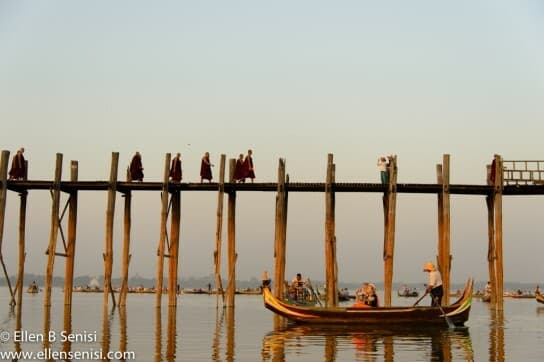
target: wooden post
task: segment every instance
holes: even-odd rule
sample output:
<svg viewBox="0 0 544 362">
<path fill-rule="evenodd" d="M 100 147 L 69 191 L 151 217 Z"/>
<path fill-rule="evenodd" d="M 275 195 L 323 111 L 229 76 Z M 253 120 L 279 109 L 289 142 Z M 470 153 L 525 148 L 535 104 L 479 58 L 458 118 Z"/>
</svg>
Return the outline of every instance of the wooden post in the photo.
<svg viewBox="0 0 544 362">
<path fill-rule="evenodd" d="M 76 190 L 71 191 L 70 195 L 69 204 L 68 229 L 68 241 L 66 253 L 67 255 L 66 264 L 64 292 L 65 315 L 66 313 L 66 306 L 72 304 L 73 279 L 74 273 L 75 251 L 77 220 L 78 194 L 77 188 Z M 71 161 L 71 166 L 70 173 L 71 171 L 70 182 L 77 182 L 78 178 L 78 161 Z"/>
<path fill-rule="evenodd" d="M 23 289 L 24 279 L 24 267 L 26 254 L 25 247 L 26 219 L 26 212 L 27 198 L 28 192 L 25 190 L 19 194 L 20 198 L 19 226 L 19 243 L 18 266 L 18 274 L 16 290 L 17 290 L 17 300 L 18 310 L 17 315 L 18 319 L 21 311 Z"/>
<path fill-rule="evenodd" d="M 224 187 L 225 169 L 226 155 L 221 154 L 220 161 L 220 165 L 218 189 L 217 221 L 216 228 L 216 247 L 214 253 L 214 261 L 215 267 L 214 271 L 216 295 L 216 308 L 219 304 L 219 294 L 223 295 L 223 305 L 224 303 L 224 294 L 222 290 L 221 271 L 221 262 L 222 240 L 223 211 L 224 195 Z"/>
<path fill-rule="evenodd" d="M 171 306 L 168 310 L 167 331 L 167 338 L 165 356 L 165 360 L 170 361 L 176 361 L 176 346 L 177 336 L 176 329 L 177 331 L 176 325 L 176 321 L 177 309 L 175 306 Z"/>
<path fill-rule="evenodd" d="M 494 209 L 495 219 L 495 237 L 496 259 L 496 275 L 497 283 L 496 290 L 497 310 L 503 310 L 503 258 L 502 235 L 502 203 L 503 181 L 503 168 L 502 157 L 496 154 L 494 158 L 496 163 L 495 172 L 494 203 L 495 211 Z"/>
<path fill-rule="evenodd" d="M 171 221 L 171 227 L 169 255 L 169 281 L 168 285 L 169 307 L 177 307 L 177 293 L 178 271 L 179 240 L 180 234 L 180 219 L 181 197 L 181 193 L 178 189 L 172 192 L 171 200 L 172 198 Z"/>
<path fill-rule="evenodd" d="M 0 260 L 4 273 L 5 278 L 9 288 L 11 299 L 14 295 L 8 273 L 4 262 L 2 249 L 5 215 L 5 211 L 7 195 L 7 171 L 9 160 L 9 151 L 3 150 L 1 155 L 0 166 L 0 179 L 1 183 L 0 198 Z"/>
<path fill-rule="evenodd" d="M 116 196 L 117 186 L 118 164 L 119 156 L 119 152 L 112 152 L 112 158 L 110 172 L 109 188 L 108 191 L 106 217 L 106 230 L 105 247 L 104 262 L 105 266 L 104 279 L 104 301 L 103 299 L 104 306 L 108 306 L 108 295 L 111 291 L 113 305 L 115 305 L 115 298 L 111 286 L 111 282 L 113 262 L 113 236 L 114 216 Z"/>
<path fill-rule="evenodd" d="M 333 187 L 334 179 L 334 173 L 333 154 L 328 154 L 327 171 L 325 190 L 325 204 L 326 208 L 325 213 L 325 260 L 327 297 L 326 298 L 326 305 L 329 307 L 336 307 L 338 300 L 336 268 L 335 232 L 335 199 Z"/>
<path fill-rule="evenodd" d="M 393 275 L 393 264 L 395 232 L 396 204 L 396 191 L 397 169 L 397 156 L 390 157 L 389 172 L 389 185 L 388 185 L 385 197 L 386 211 L 387 215 L 385 228 L 386 234 L 384 241 L 384 306 L 391 306 L 392 285 Z"/>
<path fill-rule="evenodd" d="M 63 155 L 57 152 L 56 158 L 55 178 L 54 179 L 52 193 L 52 199 L 51 226 L 49 242 L 47 251 L 48 257 L 48 261 L 46 269 L 44 304 L 44 312 L 49 315 L 51 303 L 51 291 L 53 279 L 53 273 L 55 256 L 59 225 L 60 190 L 62 170 L 62 163 Z"/>
<path fill-rule="evenodd" d="M 494 221 L 494 198 L 491 194 L 486 197 L 486 203 L 488 214 L 488 252 L 487 257 L 488 263 L 489 277 L 489 281 L 491 285 L 491 298 L 490 302 L 492 305 L 496 305 L 497 296 L 496 293 L 496 287 L 497 283 L 496 278 L 496 257 Z"/>
<path fill-rule="evenodd" d="M 119 306 L 122 307 L 126 306 L 126 302 L 128 290 L 128 282 L 129 266 L 131 257 L 130 252 L 131 226 L 131 203 L 132 195 L 129 189 L 124 195 L 125 200 L 124 203 L 124 215 L 123 238 L 123 244 L 122 267 L 122 285 L 121 289 Z"/>
<path fill-rule="evenodd" d="M 287 201 L 285 183 L 286 179 L 285 170 L 285 160 L 280 158 L 279 160 L 278 173 L 278 178 L 276 202 L 275 221 L 274 258 L 275 256 L 274 288 L 274 296 L 282 300 L 284 296 L 285 265 L 286 261 L 286 242 L 285 238 L 286 222 L 286 203 Z"/>
<path fill-rule="evenodd" d="M 439 192 L 437 195 L 438 206 L 437 211 L 438 234 L 437 243 L 437 251 L 438 249 L 437 262 L 438 269 L 442 274 L 443 253 L 445 252 L 443 251 L 444 221 L 443 192 Z M 436 164 L 437 178 L 437 184 L 443 186 L 444 183 L 443 178 L 443 171 L 442 164 Z"/>
<path fill-rule="evenodd" d="M 158 269 L 157 276 L 156 299 L 156 306 L 159 307 L 161 306 L 163 283 L 164 255 L 168 214 L 168 190 L 169 172 L 171 153 L 166 153 L 165 160 L 163 178 L 163 183 L 161 197 L 161 202 L 162 206 L 161 211 L 161 215 L 160 234 L 158 248 Z"/>
<path fill-rule="evenodd" d="M 236 276 L 235 267 L 237 257 L 235 243 L 235 228 L 236 220 L 235 216 L 236 210 L 236 191 L 231 190 L 228 195 L 228 247 L 228 279 L 229 279 L 227 291 L 227 307 L 234 307 L 235 303 Z M 229 164 L 229 177 L 230 183 L 232 183 L 234 174 L 235 164 L 235 159 L 230 159 Z"/>
<path fill-rule="evenodd" d="M 442 188 L 443 210 L 442 208 L 443 216 L 442 255 L 441 264 L 442 270 L 440 270 L 444 289 L 444 293 L 442 301 L 445 305 L 449 304 L 450 284 L 451 257 L 450 238 L 450 195 L 449 191 L 450 177 L 450 155 L 446 153 L 443 157 L 443 164 L 442 173 L 443 179 Z"/>
</svg>

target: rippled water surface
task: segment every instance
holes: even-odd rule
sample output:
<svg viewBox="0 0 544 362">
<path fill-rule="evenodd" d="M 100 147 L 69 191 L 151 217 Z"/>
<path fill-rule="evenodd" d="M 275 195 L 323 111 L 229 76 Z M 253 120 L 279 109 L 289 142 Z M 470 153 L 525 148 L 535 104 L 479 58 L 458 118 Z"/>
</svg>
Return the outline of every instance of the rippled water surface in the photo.
<svg viewBox="0 0 544 362">
<path fill-rule="evenodd" d="M 57 351 L 132 351 L 138 361 L 178 360 L 183 361 L 389 361 L 503 361 L 542 361 L 544 357 L 544 305 L 539 306 L 534 299 L 513 300 L 506 298 L 503 314 L 489 310 L 489 306 L 475 298 L 467 328 L 451 330 L 446 328 L 430 329 L 398 327 L 394 329 L 360 328 L 323 328 L 281 325 L 271 312 L 265 309 L 260 296 L 237 295 L 235 309 L 216 309 L 216 296 L 198 295 L 183 295 L 179 297 L 177 309 L 168 308 L 165 295 L 163 308 L 155 308 L 155 295 L 129 294 L 126 310 L 114 308 L 103 309 L 103 295 L 99 293 L 74 293 L 71 315 L 64 313 L 63 290 L 53 289 L 50 328 L 56 332 L 57 340 L 51 342 L 51 349 Z M 0 344 L 0 352 L 19 350 L 37 352 L 43 349 L 44 343 L 25 340 L 18 343 L 13 341 L 13 332 L 17 327 L 17 315 L 9 306 L 9 290 L 0 287 L 0 332 L 7 332 L 12 337 Z M 44 332 L 43 294 L 33 295 L 25 293 L 20 322 L 20 330 L 39 336 Z M 74 336 L 89 336 L 88 340 L 69 343 L 59 341 L 60 331 L 71 327 Z M 393 305 L 407 305 L 413 303 L 414 299 L 393 297 Z"/>
</svg>

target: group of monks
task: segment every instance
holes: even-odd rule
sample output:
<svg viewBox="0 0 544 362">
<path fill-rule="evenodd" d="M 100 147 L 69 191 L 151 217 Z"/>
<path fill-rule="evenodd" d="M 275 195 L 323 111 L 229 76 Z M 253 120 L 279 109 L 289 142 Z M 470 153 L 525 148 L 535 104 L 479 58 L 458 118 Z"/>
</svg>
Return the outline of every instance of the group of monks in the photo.
<svg viewBox="0 0 544 362">
<path fill-rule="evenodd" d="M 244 159 L 244 154 L 240 154 L 236 164 L 233 177 L 235 182 L 245 182 L 245 178 L 250 178 L 252 183 L 255 177 L 254 165 L 252 157 L 252 150 L 250 149 Z M 136 152 L 131 161 L 129 168 L 130 181 L 143 181 L 144 176 L 141 156 L 140 152 Z M 180 153 L 176 153 L 176 156 L 172 159 L 169 176 L 171 181 L 177 183 L 181 182 L 182 178 L 182 170 L 181 157 Z M 205 180 L 211 181 L 213 177 L 212 174 L 212 167 L 214 167 L 210 160 L 210 155 L 207 151 L 202 158 L 200 170 L 201 183 Z"/>
</svg>

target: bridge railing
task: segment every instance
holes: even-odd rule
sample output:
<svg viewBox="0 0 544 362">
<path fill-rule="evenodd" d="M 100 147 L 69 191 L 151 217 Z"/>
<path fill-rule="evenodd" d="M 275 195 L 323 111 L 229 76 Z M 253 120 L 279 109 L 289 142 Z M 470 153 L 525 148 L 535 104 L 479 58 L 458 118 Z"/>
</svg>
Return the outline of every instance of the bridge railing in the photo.
<svg viewBox="0 0 544 362">
<path fill-rule="evenodd" d="M 507 185 L 517 185 L 522 184 L 526 185 L 531 184 L 544 184 L 544 161 L 534 160 L 503 160 L 503 173 L 504 183 Z"/>
</svg>

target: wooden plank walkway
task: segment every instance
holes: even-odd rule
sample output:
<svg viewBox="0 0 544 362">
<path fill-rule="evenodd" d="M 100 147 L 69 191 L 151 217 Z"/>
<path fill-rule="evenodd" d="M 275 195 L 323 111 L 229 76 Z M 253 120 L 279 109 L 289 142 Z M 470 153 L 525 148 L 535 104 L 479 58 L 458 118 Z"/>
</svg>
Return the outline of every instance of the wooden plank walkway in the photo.
<svg viewBox="0 0 544 362">
<path fill-rule="evenodd" d="M 245 192 L 277 192 L 277 183 L 271 182 L 269 183 L 224 183 L 224 192 Z M 107 191 L 109 187 L 109 181 L 62 181 L 61 190 L 65 192 L 82 191 Z M 388 186 L 378 183 L 333 183 L 334 192 L 385 192 Z M 404 183 L 398 183 L 395 190 L 399 193 L 428 194 L 438 194 L 442 192 L 442 184 Z M 31 190 L 48 190 L 54 187 L 54 181 L 32 180 L 21 181 L 7 180 L 7 188 L 12 191 L 19 192 Z M 467 195 L 489 195 L 493 193 L 493 186 L 486 185 L 450 184 L 449 189 L 450 194 Z M 158 182 L 116 182 L 116 189 L 120 192 L 125 193 L 129 191 L 161 191 L 164 183 Z M 504 185 L 503 195 L 544 195 L 544 185 Z M 183 183 L 177 184 L 169 183 L 169 191 L 218 191 L 219 183 Z M 325 192 L 325 183 L 313 183 L 295 182 L 285 184 L 287 192 Z"/>
</svg>

